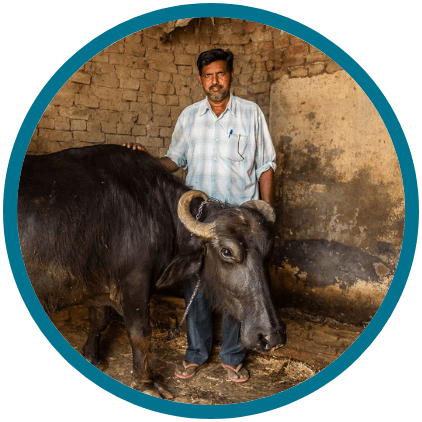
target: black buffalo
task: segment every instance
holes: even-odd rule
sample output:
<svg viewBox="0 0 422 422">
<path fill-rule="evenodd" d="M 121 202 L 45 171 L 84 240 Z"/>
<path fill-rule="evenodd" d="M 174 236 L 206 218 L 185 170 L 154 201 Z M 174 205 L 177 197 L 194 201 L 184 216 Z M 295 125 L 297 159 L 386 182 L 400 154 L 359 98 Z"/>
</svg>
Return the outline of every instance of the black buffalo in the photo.
<svg viewBox="0 0 422 422">
<path fill-rule="evenodd" d="M 263 201 L 250 201 L 240 206 L 229 206 L 213 201 L 204 202 L 206 196 L 203 192 L 192 191 L 177 178 L 162 167 L 159 161 L 143 151 L 131 151 L 116 144 L 67 150 L 43 156 L 27 156 L 23 163 L 18 196 L 18 228 L 22 253 L 27 272 L 37 296 L 46 312 L 51 314 L 65 307 L 85 303 L 89 305 L 90 331 L 82 353 L 94 365 L 101 366 L 99 348 L 100 336 L 107 326 L 110 307 L 114 308 L 123 316 L 133 352 L 133 387 L 150 394 L 158 395 L 148 364 L 151 335 L 149 319 L 149 303 L 152 287 L 165 287 L 182 279 L 201 280 L 201 288 L 215 308 L 221 309 L 241 323 L 241 340 L 246 349 L 267 350 L 286 341 L 285 326 L 279 318 L 270 298 L 267 259 L 272 245 L 271 226 L 275 218 L 274 209 Z M 201 204 L 201 216 L 197 221 L 192 215 L 197 215 Z"/>
</svg>

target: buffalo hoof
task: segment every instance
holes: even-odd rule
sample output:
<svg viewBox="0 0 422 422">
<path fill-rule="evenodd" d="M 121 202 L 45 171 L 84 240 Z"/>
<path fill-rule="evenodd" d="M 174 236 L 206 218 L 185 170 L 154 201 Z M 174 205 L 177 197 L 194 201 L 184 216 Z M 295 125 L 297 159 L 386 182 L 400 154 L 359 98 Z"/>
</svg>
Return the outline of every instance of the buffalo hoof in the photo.
<svg viewBox="0 0 422 422">
<path fill-rule="evenodd" d="M 109 365 L 107 360 L 105 359 L 91 359 L 88 357 L 83 355 L 88 361 L 98 369 L 103 372 L 107 370 Z"/>
<path fill-rule="evenodd" d="M 157 381 L 137 383 L 136 381 L 132 380 L 130 387 L 134 389 L 143 393 L 154 397 L 161 398 L 169 400 L 175 398 L 172 394 L 160 384 Z"/>
</svg>

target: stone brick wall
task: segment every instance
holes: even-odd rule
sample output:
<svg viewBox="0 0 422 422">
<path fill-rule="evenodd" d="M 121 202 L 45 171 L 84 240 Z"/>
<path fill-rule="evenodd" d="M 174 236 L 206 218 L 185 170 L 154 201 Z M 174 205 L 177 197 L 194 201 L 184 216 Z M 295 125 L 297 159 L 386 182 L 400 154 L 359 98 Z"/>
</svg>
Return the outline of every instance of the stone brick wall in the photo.
<svg viewBox="0 0 422 422">
<path fill-rule="evenodd" d="M 68 148 L 104 143 L 120 144 L 126 142 L 138 142 L 144 144 L 153 155 L 161 156 L 165 153 L 170 142 L 173 129 L 179 115 L 185 107 L 203 98 L 204 94 L 197 77 L 196 60 L 199 53 L 212 48 L 230 49 L 235 54 L 235 69 L 236 75 L 233 85 L 234 94 L 258 103 L 269 120 L 271 86 L 284 75 L 293 78 L 311 77 L 323 73 L 331 73 L 341 70 L 339 66 L 323 53 L 304 41 L 278 29 L 248 21 L 224 18 L 201 18 L 192 20 L 188 26 L 176 29 L 168 35 L 164 32 L 165 24 L 155 26 L 128 36 L 105 49 L 81 67 L 59 91 L 46 110 L 35 131 L 28 149 L 29 154 L 42 154 Z"/>
</svg>

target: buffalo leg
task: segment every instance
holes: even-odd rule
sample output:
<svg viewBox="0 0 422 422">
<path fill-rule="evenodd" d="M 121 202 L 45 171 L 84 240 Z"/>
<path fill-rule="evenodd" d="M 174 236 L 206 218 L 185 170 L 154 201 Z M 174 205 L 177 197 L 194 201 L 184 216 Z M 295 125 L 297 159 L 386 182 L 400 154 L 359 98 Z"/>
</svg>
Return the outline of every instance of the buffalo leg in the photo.
<svg viewBox="0 0 422 422">
<path fill-rule="evenodd" d="M 148 361 L 149 357 L 151 342 L 151 331 L 149 313 L 149 303 L 150 295 L 148 282 L 140 284 L 138 276 L 136 282 L 128 283 L 129 288 L 123 291 L 123 311 L 126 328 L 132 349 L 133 357 L 132 387 L 147 394 L 157 397 L 172 398 L 172 395 L 156 382 L 152 375 Z M 146 276 L 143 280 L 150 280 Z"/>
<path fill-rule="evenodd" d="M 91 306 L 89 310 L 90 327 L 89 331 L 88 338 L 83 348 L 82 353 L 84 357 L 99 369 L 103 371 L 108 367 L 107 361 L 101 357 L 100 346 L 101 335 L 109 325 L 110 307 L 108 306 L 97 307 Z"/>
</svg>

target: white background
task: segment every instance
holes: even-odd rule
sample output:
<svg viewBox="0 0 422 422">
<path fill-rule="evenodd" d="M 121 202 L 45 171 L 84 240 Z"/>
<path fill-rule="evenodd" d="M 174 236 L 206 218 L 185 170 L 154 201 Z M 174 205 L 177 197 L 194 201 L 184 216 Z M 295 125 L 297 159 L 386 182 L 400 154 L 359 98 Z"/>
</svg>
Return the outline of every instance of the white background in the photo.
<svg viewBox="0 0 422 422">
<path fill-rule="evenodd" d="M 28 111 L 41 89 L 66 60 L 92 39 L 120 23 L 139 15 L 162 8 L 189 3 L 157 0 L 153 2 L 133 1 L 105 2 L 99 0 L 63 2 L 40 0 L 1 3 L 1 130 L 0 179 L 4 182 L 10 153 L 20 127 Z M 420 130 L 421 112 L 421 59 L 418 3 L 410 0 L 395 2 L 359 0 L 343 2 L 329 0 L 289 2 L 263 0 L 259 2 L 245 1 L 232 3 L 261 8 L 293 19 L 317 31 L 336 44 L 352 57 L 375 81 L 393 108 L 405 132 L 417 171 L 421 164 Z M 0 255 L 3 279 L 1 285 L 1 330 L 0 369 L 2 415 L 13 421 L 42 417 L 44 421 L 69 421 L 94 419 L 103 421 L 130 420 L 145 418 L 176 419 L 143 409 L 119 399 L 90 382 L 64 360 L 45 338 L 32 319 L 19 294 L 10 269 L 3 240 Z M 316 392 L 292 404 L 268 413 L 244 418 L 250 421 L 258 421 L 263 418 L 303 421 L 371 421 L 416 420 L 420 417 L 421 347 L 420 310 L 421 292 L 421 255 L 417 252 L 412 271 L 403 295 L 387 325 L 366 352 L 350 367 L 336 379 Z M 218 5 L 210 6 L 218 10 Z"/>
</svg>

